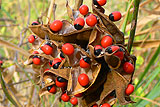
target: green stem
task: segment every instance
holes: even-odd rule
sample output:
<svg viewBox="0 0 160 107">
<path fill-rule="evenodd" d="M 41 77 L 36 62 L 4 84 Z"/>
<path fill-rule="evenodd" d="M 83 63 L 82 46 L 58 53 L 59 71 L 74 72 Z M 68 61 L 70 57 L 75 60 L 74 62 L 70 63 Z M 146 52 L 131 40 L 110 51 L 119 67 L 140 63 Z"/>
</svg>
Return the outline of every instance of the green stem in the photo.
<svg viewBox="0 0 160 107">
<path fill-rule="evenodd" d="M 134 0 L 134 8 L 133 17 L 132 21 L 130 34 L 128 43 L 127 48 L 130 54 L 132 46 L 134 39 L 136 28 L 137 23 L 138 13 L 139 8 L 140 0 Z"/>
</svg>

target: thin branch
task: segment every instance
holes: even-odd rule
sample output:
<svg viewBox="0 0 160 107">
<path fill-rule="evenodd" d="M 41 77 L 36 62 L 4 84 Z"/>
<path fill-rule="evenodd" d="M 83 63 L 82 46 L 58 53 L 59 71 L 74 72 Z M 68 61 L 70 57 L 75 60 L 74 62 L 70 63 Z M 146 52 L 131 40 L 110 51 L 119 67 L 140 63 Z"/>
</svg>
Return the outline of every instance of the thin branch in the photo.
<svg viewBox="0 0 160 107">
<path fill-rule="evenodd" d="M 48 17 L 46 21 L 47 24 L 51 18 L 51 15 L 53 11 L 53 7 L 55 3 L 55 0 L 51 0 L 51 2 L 49 8 L 47 17 Z"/>
<path fill-rule="evenodd" d="M 134 39 L 136 28 L 137 23 L 138 13 L 139 8 L 140 0 L 135 0 L 134 3 L 134 9 L 132 22 L 131 27 L 130 35 L 128 43 L 127 48 L 130 54 L 132 46 Z"/>
</svg>

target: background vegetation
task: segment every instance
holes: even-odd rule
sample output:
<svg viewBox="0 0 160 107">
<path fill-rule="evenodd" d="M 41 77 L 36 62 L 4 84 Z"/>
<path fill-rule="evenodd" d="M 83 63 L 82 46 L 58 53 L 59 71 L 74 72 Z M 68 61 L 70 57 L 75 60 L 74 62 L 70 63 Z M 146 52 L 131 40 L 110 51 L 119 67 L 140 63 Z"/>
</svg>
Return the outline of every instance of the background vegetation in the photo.
<svg viewBox="0 0 160 107">
<path fill-rule="evenodd" d="M 3 67 L 5 68 L 3 72 L 0 73 L 0 77 L 3 76 L 3 78 L 0 78 L 1 82 L 0 89 L 0 106 L 13 106 L 13 104 L 19 105 L 24 105 L 29 107 L 34 106 L 43 106 L 50 107 L 54 102 L 54 96 L 45 96 L 41 101 L 38 97 L 38 93 L 39 87 L 36 86 L 33 80 L 35 79 L 34 73 L 30 66 L 24 66 L 23 64 L 27 57 L 27 51 L 32 46 L 28 43 L 27 38 L 32 32 L 28 29 L 28 25 L 35 21 L 38 17 L 42 17 L 43 22 L 46 23 L 47 17 L 47 12 L 50 4 L 50 0 L 5 0 L 0 2 L 1 6 L 0 13 L 0 59 L 4 61 Z M 131 107 L 135 106 L 136 107 L 156 107 L 160 106 L 160 0 L 141 0 L 140 5 L 136 32 L 135 39 L 131 53 L 137 57 L 136 70 L 133 78 L 133 82 L 135 86 L 135 90 L 131 97 L 137 103 L 128 105 L 127 106 Z M 124 32 L 127 46 L 128 41 L 129 33 L 130 35 L 132 17 L 133 17 L 134 0 L 108 0 L 106 5 L 104 6 L 105 10 L 105 14 L 109 15 L 112 11 L 120 11 L 123 16 L 121 20 L 115 24 Z M 56 11 L 56 19 L 65 19 L 69 20 L 65 6 L 66 0 L 54 0 L 57 6 Z M 63 103 L 63 102 L 58 105 L 61 107 L 69 107 L 72 105 L 69 103 Z M 91 0 L 84 0 L 84 4 L 87 4 L 90 8 L 91 12 Z M 74 7 L 74 0 L 69 0 L 70 7 Z M 116 107 L 121 106 L 117 102 Z M 50 20 L 53 21 L 53 16 Z"/>
</svg>

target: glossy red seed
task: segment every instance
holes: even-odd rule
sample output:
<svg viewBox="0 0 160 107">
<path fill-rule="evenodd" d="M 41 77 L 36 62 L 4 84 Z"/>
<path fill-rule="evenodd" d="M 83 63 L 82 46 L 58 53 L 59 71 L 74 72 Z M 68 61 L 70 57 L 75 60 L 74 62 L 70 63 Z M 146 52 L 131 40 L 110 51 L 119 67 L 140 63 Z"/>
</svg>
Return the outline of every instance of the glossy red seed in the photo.
<svg viewBox="0 0 160 107">
<path fill-rule="evenodd" d="M 39 54 L 39 52 L 37 51 L 35 51 L 31 54 Z"/>
<path fill-rule="evenodd" d="M 35 40 L 35 36 L 34 35 L 30 35 L 28 38 L 28 42 L 33 43 Z"/>
<path fill-rule="evenodd" d="M 86 21 L 87 25 L 91 27 L 95 26 L 96 23 L 97 25 L 97 19 L 95 15 L 91 14 L 88 16 L 87 15 Z"/>
<path fill-rule="evenodd" d="M 101 54 L 102 50 L 102 46 L 98 45 L 97 45 L 95 46 L 94 47 L 94 55 L 98 56 L 99 55 Z"/>
<path fill-rule="evenodd" d="M 118 57 L 119 57 L 121 61 L 123 60 L 124 56 L 124 55 L 123 51 L 117 51 L 117 52 L 113 54 Z"/>
<path fill-rule="evenodd" d="M 98 104 L 95 104 L 90 107 L 98 107 Z"/>
<path fill-rule="evenodd" d="M 3 63 L 2 59 L 1 61 L 0 59 L 0 65 L 4 64 Z"/>
<path fill-rule="evenodd" d="M 72 55 L 74 53 L 74 49 L 73 45 L 70 44 L 70 43 L 66 43 L 62 46 L 62 50 L 64 54 L 68 55 Z"/>
<path fill-rule="evenodd" d="M 70 100 L 70 96 L 68 96 L 65 92 L 61 97 L 61 98 L 64 102 L 68 102 Z"/>
<path fill-rule="evenodd" d="M 78 103 L 78 99 L 76 97 L 72 97 L 70 100 L 71 104 L 73 105 L 77 105 Z"/>
<path fill-rule="evenodd" d="M 81 5 L 79 9 L 79 12 L 83 15 L 87 15 L 89 10 L 88 6 L 86 5 Z"/>
<path fill-rule="evenodd" d="M 57 81 L 57 78 L 56 81 L 56 86 L 61 87 L 65 87 L 67 84 L 67 82 L 61 82 Z"/>
<path fill-rule="evenodd" d="M 129 84 L 125 91 L 126 95 L 128 95 L 132 94 L 134 90 L 134 86 L 131 84 Z"/>
<path fill-rule="evenodd" d="M 112 38 L 109 36 L 104 36 L 101 41 L 101 44 L 103 48 L 105 48 L 113 44 Z"/>
<path fill-rule="evenodd" d="M 84 19 L 80 17 L 76 18 L 76 20 L 74 21 L 74 25 L 75 29 L 80 30 L 84 27 L 85 23 Z"/>
<path fill-rule="evenodd" d="M 40 58 L 39 58 L 36 57 L 32 59 L 33 63 L 37 65 L 40 65 Z"/>
<path fill-rule="evenodd" d="M 132 65 L 130 62 L 125 62 L 123 66 L 123 70 L 127 73 L 133 73 L 134 69 L 133 63 Z"/>
<path fill-rule="evenodd" d="M 116 12 L 112 12 L 109 16 L 110 20 L 115 21 L 117 21 L 121 19 L 121 13 L 118 11 L 114 11 Z"/>
<path fill-rule="evenodd" d="M 97 0 L 97 3 L 101 6 L 105 5 L 106 4 L 106 0 Z"/>
<path fill-rule="evenodd" d="M 90 66 L 90 64 L 84 61 L 83 57 L 80 61 L 80 67 L 83 68 L 89 68 Z"/>
<path fill-rule="evenodd" d="M 33 21 L 31 25 L 38 25 L 39 23 L 40 22 L 34 21 Z"/>
<path fill-rule="evenodd" d="M 110 104 L 106 103 L 105 103 L 100 107 L 111 107 Z"/>
<path fill-rule="evenodd" d="M 50 25 L 50 29 L 54 32 L 60 31 L 61 30 L 63 25 L 62 21 L 58 20 L 53 21 Z"/>
<path fill-rule="evenodd" d="M 42 51 L 47 55 L 51 55 L 53 51 L 53 48 L 50 46 L 46 44 L 42 47 L 41 46 Z"/>
<path fill-rule="evenodd" d="M 82 97 L 83 95 L 83 93 L 80 93 L 73 96 L 77 97 Z"/>
<path fill-rule="evenodd" d="M 56 63 L 61 62 L 62 62 L 60 58 L 55 58 L 50 65 L 50 62 L 49 64 L 52 68 Z"/>
<path fill-rule="evenodd" d="M 79 84 L 82 86 L 87 86 L 89 83 L 89 77 L 85 74 L 83 73 L 79 75 L 78 80 Z"/>
<path fill-rule="evenodd" d="M 56 92 L 56 87 L 54 86 L 53 85 L 49 91 L 51 93 L 55 94 Z M 48 87 L 47 86 L 47 88 L 48 88 Z"/>
</svg>

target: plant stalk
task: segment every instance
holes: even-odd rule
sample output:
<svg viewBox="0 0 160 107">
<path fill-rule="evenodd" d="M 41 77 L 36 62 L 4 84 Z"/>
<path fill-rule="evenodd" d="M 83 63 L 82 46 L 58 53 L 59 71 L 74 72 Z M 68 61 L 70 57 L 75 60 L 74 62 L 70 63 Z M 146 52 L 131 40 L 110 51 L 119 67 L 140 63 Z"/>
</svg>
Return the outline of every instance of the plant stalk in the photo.
<svg viewBox="0 0 160 107">
<path fill-rule="evenodd" d="M 134 0 L 134 8 L 133 17 L 132 21 L 130 34 L 128 43 L 127 48 L 130 54 L 132 46 L 134 39 L 136 28 L 138 16 L 138 12 L 139 8 L 140 0 Z"/>
</svg>

